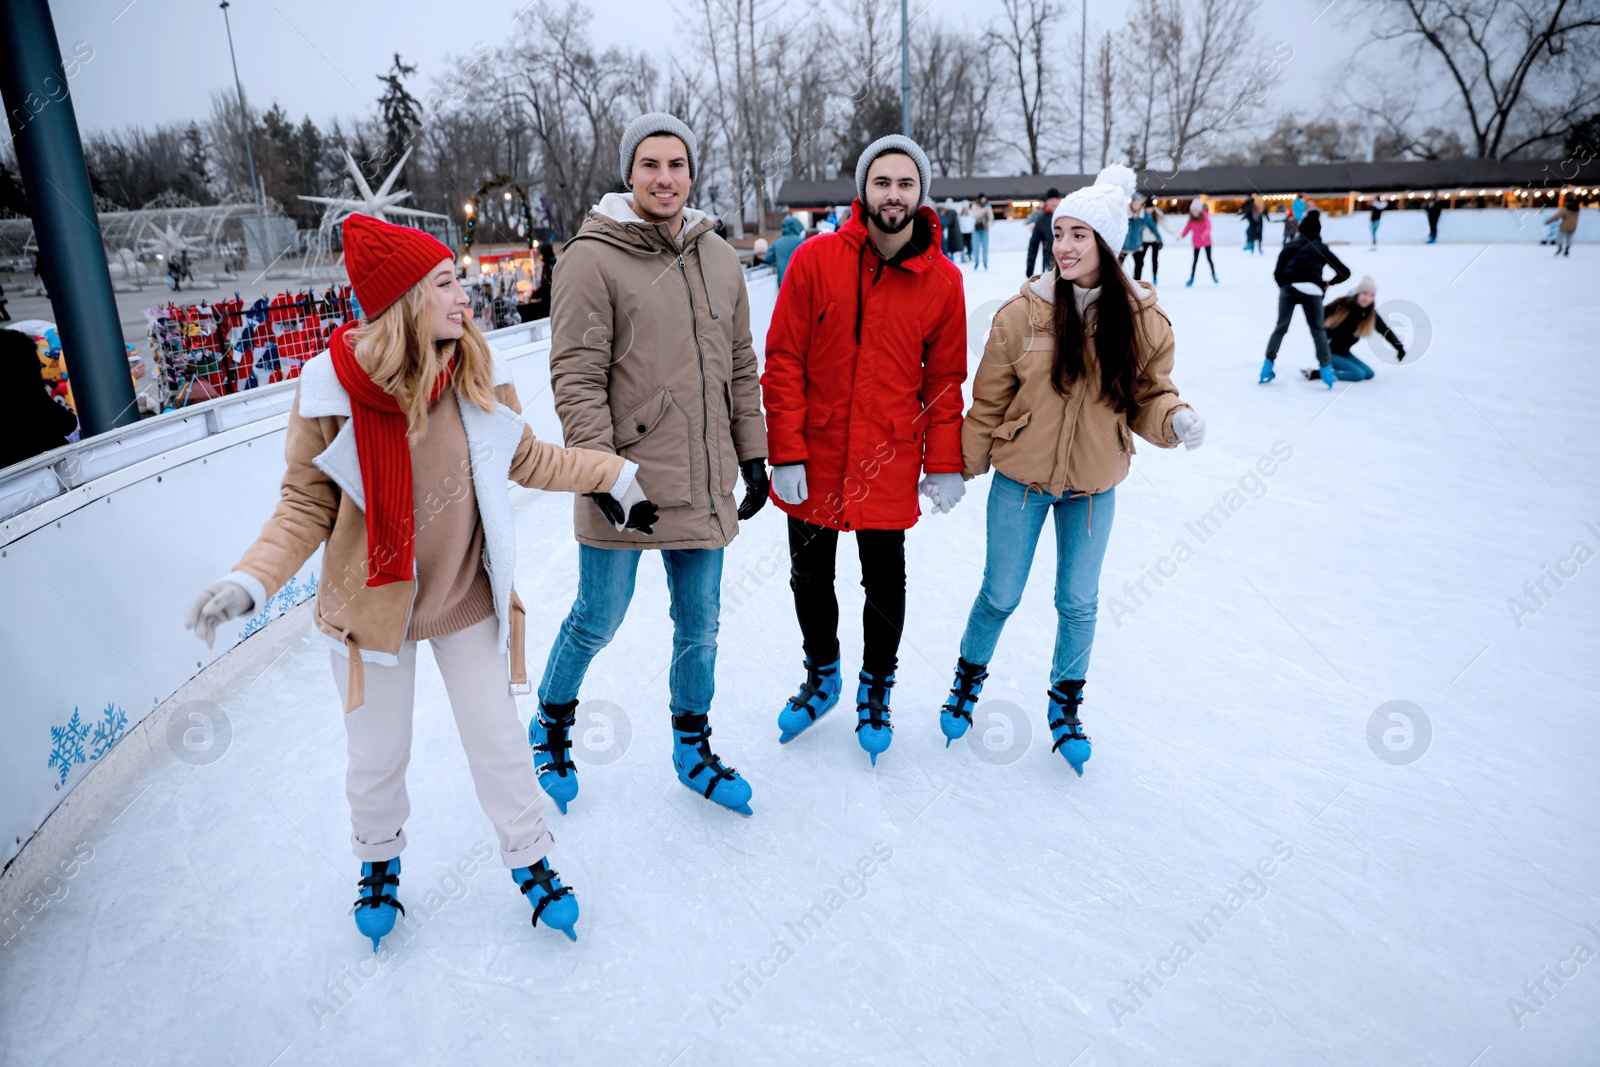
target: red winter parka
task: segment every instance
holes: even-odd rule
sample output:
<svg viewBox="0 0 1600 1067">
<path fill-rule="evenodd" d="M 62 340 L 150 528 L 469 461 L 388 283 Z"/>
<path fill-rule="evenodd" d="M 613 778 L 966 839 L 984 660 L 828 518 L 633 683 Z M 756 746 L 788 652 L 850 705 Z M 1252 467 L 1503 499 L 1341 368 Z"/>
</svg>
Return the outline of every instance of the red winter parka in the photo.
<svg viewBox="0 0 1600 1067">
<path fill-rule="evenodd" d="M 866 228 L 859 199 L 841 230 L 805 241 L 792 255 L 769 327 L 762 384 L 769 460 L 774 465 L 805 462 L 808 496 L 799 506 L 773 499 L 781 510 L 807 522 L 838 530 L 911 528 L 919 517 L 917 486 L 920 473 L 961 473 L 962 386 L 967 368 L 965 309 L 962 272 L 941 253 L 941 232 L 934 210 L 924 205 L 918 209 L 912 241 L 890 262 L 879 256 Z"/>
</svg>

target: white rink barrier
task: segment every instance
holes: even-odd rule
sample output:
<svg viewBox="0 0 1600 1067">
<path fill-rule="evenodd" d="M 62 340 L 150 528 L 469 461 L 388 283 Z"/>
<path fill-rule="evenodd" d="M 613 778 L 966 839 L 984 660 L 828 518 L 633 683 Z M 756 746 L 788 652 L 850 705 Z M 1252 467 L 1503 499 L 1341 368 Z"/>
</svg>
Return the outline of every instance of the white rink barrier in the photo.
<svg viewBox="0 0 1600 1067">
<path fill-rule="evenodd" d="M 1551 206 L 1528 211 L 1499 208 L 1445 210 L 1441 215 L 1438 240 L 1443 243 L 1535 243 L 1544 239 L 1548 227 L 1543 221 L 1555 211 Z M 1385 211 L 1377 236 L 1380 247 L 1386 243 L 1425 243 L 1428 230 L 1426 213 L 1420 209 Z M 1370 244 L 1369 212 L 1363 208 L 1352 215 L 1323 217 L 1323 240 L 1331 244 Z M 1244 222 L 1236 215 L 1216 215 L 1213 220 L 1213 243 L 1244 243 Z M 1579 223 L 1574 242 L 1600 242 L 1600 209 L 1581 209 Z M 1264 239 L 1269 250 L 1282 245 L 1283 222 L 1269 222 L 1264 229 Z M 1181 230 L 1183 215 L 1167 216 Z"/>
<path fill-rule="evenodd" d="M 185 684 L 275 619 L 315 594 L 321 551 L 255 617 L 220 628 L 211 650 L 181 627 L 184 611 L 197 591 L 229 571 L 274 509 L 284 465 L 284 436 L 296 386 L 292 380 L 200 404 L 56 450 L 0 472 L 0 690 L 7 697 L 0 718 L 0 863 L 8 867 L 61 802 L 123 740 Z M 562 439 L 549 388 L 547 320 L 492 332 L 490 346 L 511 364 L 527 421 L 542 440 Z M 776 291 L 773 272 L 765 266 L 746 272 L 756 352 L 762 353 Z M 171 740 L 150 738 L 151 748 Z"/>
</svg>

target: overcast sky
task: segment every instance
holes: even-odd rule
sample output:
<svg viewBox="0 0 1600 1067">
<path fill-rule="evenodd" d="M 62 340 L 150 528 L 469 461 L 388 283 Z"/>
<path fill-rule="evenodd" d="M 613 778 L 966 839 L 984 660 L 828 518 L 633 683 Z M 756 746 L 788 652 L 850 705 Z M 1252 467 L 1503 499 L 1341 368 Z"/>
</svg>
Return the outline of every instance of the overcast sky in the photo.
<svg viewBox="0 0 1600 1067">
<path fill-rule="evenodd" d="M 232 0 L 229 10 L 241 82 L 253 108 L 280 102 L 296 121 L 308 114 L 318 123 L 372 113 L 380 87 L 375 77 L 388 68 L 396 51 L 419 68 L 415 95 L 446 69 L 450 58 L 467 54 L 480 41 L 501 47 L 511 38 L 513 18 L 522 5 L 490 0 L 366 0 Z M 63 54 L 92 47 L 93 55 L 71 83 L 79 124 L 86 133 L 135 124 L 149 125 L 209 117 L 211 91 L 234 88 L 223 15 L 216 2 L 178 4 L 154 0 L 57 0 L 52 6 Z M 1258 28 L 1267 48 L 1287 40 L 1295 51 L 1271 90 L 1267 112 L 1289 106 L 1320 114 L 1337 97 L 1337 73 L 1365 36 L 1357 0 L 1272 0 L 1262 5 Z M 685 48 L 689 40 L 682 26 L 694 0 L 609 1 L 591 24 L 591 39 L 647 52 L 665 66 L 673 50 Z M 1000 12 L 999 0 L 933 0 L 928 16 L 977 29 Z M 1122 27 L 1130 0 L 1087 0 L 1091 32 Z M 1079 12 L 1075 0 L 1062 0 L 1069 11 L 1060 39 L 1064 51 L 1077 31 Z M 787 0 L 832 11 L 812 0 Z M 913 12 L 930 0 L 912 0 Z"/>
</svg>

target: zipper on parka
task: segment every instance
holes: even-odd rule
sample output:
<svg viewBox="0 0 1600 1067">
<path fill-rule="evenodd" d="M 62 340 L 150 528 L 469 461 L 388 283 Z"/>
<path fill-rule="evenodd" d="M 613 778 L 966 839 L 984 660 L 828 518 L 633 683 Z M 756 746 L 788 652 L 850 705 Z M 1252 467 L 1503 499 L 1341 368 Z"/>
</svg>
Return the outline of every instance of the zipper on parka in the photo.
<svg viewBox="0 0 1600 1067">
<path fill-rule="evenodd" d="M 701 384 L 702 408 L 702 443 L 705 456 L 705 474 L 711 516 L 716 517 L 716 495 L 713 489 L 710 472 L 711 460 L 708 441 L 709 429 L 709 415 L 704 357 L 698 333 L 698 322 L 693 303 L 692 290 L 688 277 L 684 255 L 680 251 L 676 257 L 685 289 L 690 311 L 692 332 L 697 354 Z"/>
</svg>

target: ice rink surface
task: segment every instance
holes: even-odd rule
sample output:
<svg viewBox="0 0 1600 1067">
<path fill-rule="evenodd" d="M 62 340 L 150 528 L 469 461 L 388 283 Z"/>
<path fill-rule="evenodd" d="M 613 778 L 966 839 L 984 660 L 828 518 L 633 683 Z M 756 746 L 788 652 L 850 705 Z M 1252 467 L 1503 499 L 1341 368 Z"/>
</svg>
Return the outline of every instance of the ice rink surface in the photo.
<svg viewBox="0 0 1600 1067">
<path fill-rule="evenodd" d="M 982 568 L 986 477 L 950 515 L 926 517 L 909 535 L 909 618 L 894 698 L 896 741 L 875 770 L 856 743 L 848 708 L 781 748 L 774 717 L 802 678 L 780 513 L 769 506 L 727 551 L 713 744 L 755 787 L 749 821 L 682 789 L 671 772 L 665 673 L 670 653 L 664 574 L 647 558 L 630 618 L 591 670 L 580 709 L 580 796 L 564 818 L 550 805 L 556 867 L 582 900 L 579 943 L 540 927 L 491 852 L 494 832 L 478 807 L 437 673 L 422 652 L 402 898 L 413 919 L 376 960 L 348 915 L 357 876 L 343 791 L 344 737 L 328 659 L 303 609 L 234 653 L 259 659 L 219 701 L 234 729 L 224 758 L 203 767 L 162 759 L 92 826 L 64 895 L 0 952 L 0 1060 L 7 1064 L 942 1064 L 1591 1065 L 1600 1057 L 1600 718 L 1600 464 L 1595 446 L 1598 251 L 1582 245 L 1564 260 L 1535 245 L 1337 247 L 1411 346 L 1399 367 L 1369 354 L 1376 379 L 1329 390 L 1294 373 L 1315 360 L 1303 321 L 1292 325 L 1273 385 L 1255 384 L 1276 304 L 1271 259 L 1241 254 L 1229 219 L 1218 224 L 1220 283 L 1183 288 L 1189 249 L 1169 240 L 1159 294 L 1177 332 L 1176 383 L 1210 424 L 1201 450 L 1141 448 L 1118 498 L 1083 717 L 1095 751 L 1081 780 L 1050 749 L 1043 702 L 1054 624 L 1050 535 L 993 661 L 973 741 L 945 749 L 936 718 Z M 530 672 L 537 676 L 576 585 L 569 499 L 515 490 Z M 1022 279 L 1020 251 L 967 278 L 974 335 Z M 846 675 L 859 668 L 859 569 L 847 538 L 838 564 Z"/>
</svg>

